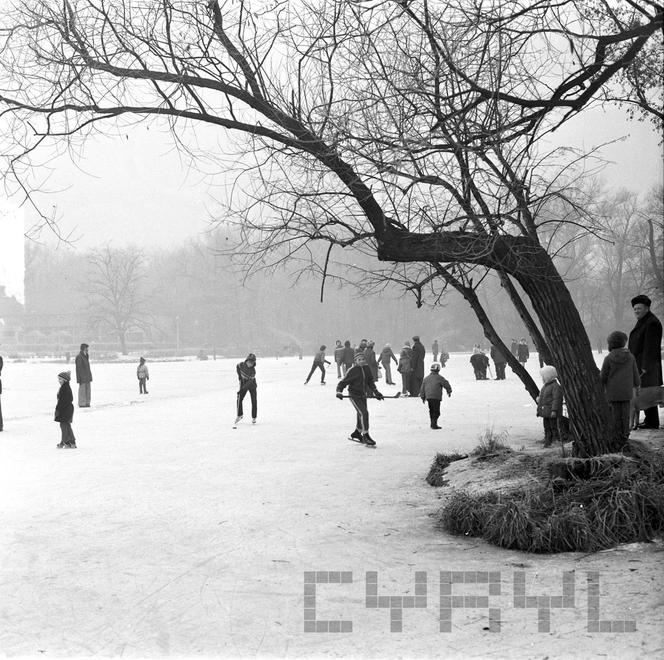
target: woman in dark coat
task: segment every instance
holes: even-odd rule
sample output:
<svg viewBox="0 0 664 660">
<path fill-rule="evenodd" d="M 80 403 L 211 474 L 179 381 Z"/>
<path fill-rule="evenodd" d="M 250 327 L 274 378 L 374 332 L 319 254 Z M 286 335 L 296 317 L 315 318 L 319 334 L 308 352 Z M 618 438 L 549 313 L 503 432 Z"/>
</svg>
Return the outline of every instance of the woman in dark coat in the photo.
<svg viewBox="0 0 664 660">
<path fill-rule="evenodd" d="M 71 376 L 71 371 L 58 373 L 58 379 L 60 384 L 60 388 L 57 394 L 57 402 L 55 412 L 55 421 L 59 422 L 61 430 L 61 442 L 56 446 L 59 448 L 76 448 L 76 440 L 71 427 L 74 411 L 72 390 L 69 383 Z"/>
<path fill-rule="evenodd" d="M 529 358 L 529 348 L 525 338 L 522 338 L 519 343 L 517 347 L 517 358 L 519 362 L 523 365 L 525 365 Z"/>
</svg>

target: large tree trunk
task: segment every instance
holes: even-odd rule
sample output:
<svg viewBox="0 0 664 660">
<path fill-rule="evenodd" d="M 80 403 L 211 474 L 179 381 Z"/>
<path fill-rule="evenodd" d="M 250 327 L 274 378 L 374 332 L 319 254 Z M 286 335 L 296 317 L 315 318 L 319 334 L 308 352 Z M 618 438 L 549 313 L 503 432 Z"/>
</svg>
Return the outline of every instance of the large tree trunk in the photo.
<svg viewBox="0 0 664 660">
<path fill-rule="evenodd" d="M 398 230 L 389 230 L 378 237 L 378 256 L 380 260 L 403 262 L 423 261 L 444 263 L 453 262 L 476 263 L 509 273 L 517 280 L 530 300 L 551 353 L 552 363 L 557 369 L 564 392 L 571 424 L 576 436 L 575 453 L 583 457 L 600 455 L 620 448 L 620 441 L 610 422 L 609 409 L 593 356 L 591 346 L 580 316 L 568 290 L 548 254 L 538 242 L 529 237 L 504 235 L 496 236 L 481 236 L 460 232 L 442 232 L 438 234 L 419 234 Z"/>
</svg>

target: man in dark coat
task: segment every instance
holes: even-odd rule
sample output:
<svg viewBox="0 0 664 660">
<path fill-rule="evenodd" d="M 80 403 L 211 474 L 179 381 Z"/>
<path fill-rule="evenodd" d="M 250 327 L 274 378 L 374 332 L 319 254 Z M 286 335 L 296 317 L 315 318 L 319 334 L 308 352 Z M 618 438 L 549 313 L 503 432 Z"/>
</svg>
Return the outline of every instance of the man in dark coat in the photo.
<svg viewBox="0 0 664 660">
<path fill-rule="evenodd" d="M 255 424 L 257 420 L 257 394 L 256 371 L 256 357 L 254 353 L 249 353 L 246 359 L 236 365 L 236 371 L 238 376 L 239 384 L 236 400 L 236 415 L 235 424 L 236 426 L 243 417 L 243 400 L 248 392 L 251 400 L 251 407 L 252 423 Z"/>
<path fill-rule="evenodd" d="M 342 373 L 344 377 L 348 370 L 353 366 L 355 351 L 351 345 L 350 340 L 345 340 L 343 349 L 342 360 Z"/>
<path fill-rule="evenodd" d="M 80 351 L 75 360 L 76 376 L 77 383 L 79 384 L 78 393 L 78 407 L 90 407 L 91 399 L 91 388 L 92 376 L 89 361 L 88 348 L 88 344 L 82 343 L 80 347 Z"/>
<path fill-rule="evenodd" d="M 418 335 L 413 336 L 413 341 L 411 357 L 411 383 L 410 392 L 411 396 L 419 396 L 419 394 L 424 376 L 424 365 L 425 349 Z"/>
<path fill-rule="evenodd" d="M 642 388 L 662 385 L 661 343 L 662 339 L 662 326 L 660 320 L 650 311 L 651 301 L 646 295 L 639 295 L 630 300 L 637 322 L 629 336 L 628 347 L 630 352 L 634 355 L 639 372 Z M 657 405 L 646 409 L 644 422 L 637 428 L 659 428 L 659 417 Z"/>
<path fill-rule="evenodd" d="M 486 372 L 489 365 L 489 359 L 480 348 L 478 352 L 471 354 L 470 361 L 473 368 L 476 380 L 483 380 L 487 379 Z"/>
<path fill-rule="evenodd" d="M 374 347 L 375 347 L 375 342 L 371 339 L 367 344 L 364 354 L 366 359 L 366 363 L 370 370 L 375 383 L 378 379 L 378 365 L 377 358 Z"/>
<path fill-rule="evenodd" d="M 490 353 L 491 358 L 494 362 L 496 373 L 496 380 L 505 380 L 505 371 L 507 360 L 503 353 L 497 347 L 492 345 Z"/>
</svg>

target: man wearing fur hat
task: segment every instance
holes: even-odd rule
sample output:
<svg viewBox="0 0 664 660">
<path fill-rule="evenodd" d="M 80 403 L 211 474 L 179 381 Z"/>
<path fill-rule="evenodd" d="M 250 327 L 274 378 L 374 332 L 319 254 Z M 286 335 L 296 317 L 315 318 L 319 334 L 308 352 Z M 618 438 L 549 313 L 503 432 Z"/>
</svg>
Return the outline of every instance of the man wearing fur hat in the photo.
<svg viewBox="0 0 664 660">
<path fill-rule="evenodd" d="M 630 352 L 634 355 L 639 372 L 642 388 L 662 385 L 661 343 L 662 339 L 662 325 L 658 318 L 650 311 L 651 301 L 646 295 L 641 294 L 631 299 L 631 303 L 637 322 L 629 336 L 628 347 Z M 646 428 L 655 429 L 659 428 L 659 417 L 657 405 L 646 409 L 644 422 L 637 428 Z"/>
<path fill-rule="evenodd" d="M 80 353 L 75 357 L 76 379 L 79 386 L 78 391 L 78 406 L 81 408 L 86 407 L 90 407 L 91 401 L 91 386 L 92 378 L 89 360 L 88 349 L 88 344 L 82 343 L 80 347 Z"/>
</svg>

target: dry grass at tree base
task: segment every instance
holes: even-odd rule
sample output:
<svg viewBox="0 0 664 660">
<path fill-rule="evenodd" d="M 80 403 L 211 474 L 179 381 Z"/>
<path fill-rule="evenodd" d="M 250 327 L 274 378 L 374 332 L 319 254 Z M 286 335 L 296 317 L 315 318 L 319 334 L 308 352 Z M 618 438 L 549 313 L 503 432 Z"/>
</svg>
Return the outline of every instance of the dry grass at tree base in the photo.
<svg viewBox="0 0 664 660">
<path fill-rule="evenodd" d="M 651 540 L 664 531 L 664 451 L 632 442 L 630 455 L 611 455 L 589 459 L 562 459 L 545 455 L 539 456 L 509 452 L 495 453 L 487 460 L 485 452 L 480 451 L 474 461 L 481 460 L 498 464 L 496 475 L 515 477 L 516 486 L 507 489 L 492 485 L 493 490 L 482 492 L 470 492 L 466 489 L 453 492 L 439 513 L 439 526 L 453 534 L 479 537 L 501 547 L 539 553 L 548 553 L 570 551 L 593 552 L 623 543 Z M 437 481 L 445 483 L 441 472 L 435 476 Z M 436 464 L 437 456 L 427 479 L 428 483 Z"/>
</svg>

